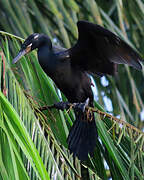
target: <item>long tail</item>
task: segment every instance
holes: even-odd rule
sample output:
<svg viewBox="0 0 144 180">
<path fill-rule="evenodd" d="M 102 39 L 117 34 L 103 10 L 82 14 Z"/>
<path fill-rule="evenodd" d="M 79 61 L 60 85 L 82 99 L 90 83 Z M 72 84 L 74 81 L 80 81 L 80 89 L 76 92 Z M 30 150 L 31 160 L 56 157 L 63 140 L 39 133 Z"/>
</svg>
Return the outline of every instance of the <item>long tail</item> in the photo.
<svg viewBox="0 0 144 180">
<path fill-rule="evenodd" d="M 97 130 L 95 122 L 94 114 L 93 113 L 91 121 L 86 119 L 86 113 L 85 115 L 80 113 L 76 113 L 76 119 L 71 129 L 67 140 L 70 152 L 74 154 L 73 155 L 78 157 L 80 161 L 81 160 L 87 160 L 88 158 L 88 153 L 91 154 L 94 152 L 94 149 L 96 145 L 96 140 L 98 136 Z"/>
</svg>

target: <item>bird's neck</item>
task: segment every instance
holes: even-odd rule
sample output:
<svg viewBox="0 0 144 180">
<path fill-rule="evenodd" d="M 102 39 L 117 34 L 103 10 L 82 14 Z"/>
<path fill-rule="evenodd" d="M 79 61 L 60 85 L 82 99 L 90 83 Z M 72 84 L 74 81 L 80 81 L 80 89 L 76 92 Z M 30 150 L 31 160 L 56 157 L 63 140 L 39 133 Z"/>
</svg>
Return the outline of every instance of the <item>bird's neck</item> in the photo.
<svg viewBox="0 0 144 180">
<path fill-rule="evenodd" d="M 50 49 L 49 48 L 47 45 L 45 45 L 38 48 L 38 59 L 41 66 L 46 73 L 49 74 L 54 71 L 57 63 L 57 60 L 53 51 Z"/>
</svg>

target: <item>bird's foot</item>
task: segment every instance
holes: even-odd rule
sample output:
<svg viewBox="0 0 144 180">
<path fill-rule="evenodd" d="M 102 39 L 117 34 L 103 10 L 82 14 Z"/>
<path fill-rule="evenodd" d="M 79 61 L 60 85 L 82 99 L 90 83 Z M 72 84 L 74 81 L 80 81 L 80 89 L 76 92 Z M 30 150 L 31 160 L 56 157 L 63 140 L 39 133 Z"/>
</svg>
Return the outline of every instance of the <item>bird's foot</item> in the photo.
<svg viewBox="0 0 144 180">
<path fill-rule="evenodd" d="M 68 110 L 70 107 L 70 103 L 68 102 L 61 102 L 63 101 L 56 103 L 54 104 L 54 108 L 56 108 L 56 109 L 64 111 L 64 109 Z"/>
<path fill-rule="evenodd" d="M 87 98 L 87 100 L 83 103 L 74 103 L 74 104 L 73 108 L 78 112 L 84 113 L 86 108 L 87 105 L 88 107 L 89 102 L 89 98 Z"/>
<path fill-rule="evenodd" d="M 68 102 L 61 102 L 63 101 L 59 102 L 58 102 L 50 106 L 48 106 L 40 107 L 39 110 L 42 111 L 54 108 L 56 108 L 56 109 L 64 111 L 64 109 L 69 110 L 72 108 L 74 108 L 75 111 L 83 113 L 85 112 L 86 106 L 88 106 L 89 102 L 89 98 L 83 103 L 74 103 L 72 104 Z"/>
</svg>

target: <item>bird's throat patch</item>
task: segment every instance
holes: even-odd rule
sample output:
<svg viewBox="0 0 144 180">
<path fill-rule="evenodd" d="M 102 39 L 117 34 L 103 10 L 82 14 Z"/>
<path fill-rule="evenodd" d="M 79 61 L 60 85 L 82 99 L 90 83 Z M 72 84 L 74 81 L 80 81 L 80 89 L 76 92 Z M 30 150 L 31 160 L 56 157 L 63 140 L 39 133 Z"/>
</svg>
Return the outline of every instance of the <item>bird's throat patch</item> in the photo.
<svg viewBox="0 0 144 180">
<path fill-rule="evenodd" d="M 30 52 L 31 50 L 32 43 L 29 45 L 28 45 L 25 51 L 26 51 L 26 54 Z"/>
</svg>

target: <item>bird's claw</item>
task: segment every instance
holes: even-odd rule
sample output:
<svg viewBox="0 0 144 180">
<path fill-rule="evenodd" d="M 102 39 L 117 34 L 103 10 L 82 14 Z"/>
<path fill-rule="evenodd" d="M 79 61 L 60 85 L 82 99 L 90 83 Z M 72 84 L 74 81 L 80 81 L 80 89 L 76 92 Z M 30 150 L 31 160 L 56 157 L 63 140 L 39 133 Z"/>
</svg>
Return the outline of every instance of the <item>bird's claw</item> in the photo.
<svg viewBox="0 0 144 180">
<path fill-rule="evenodd" d="M 86 106 L 88 106 L 89 102 L 89 98 L 83 103 L 75 103 L 73 104 L 73 108 L 78 112 L 84 113 L 85 111 Z M 54 104 L 54 108 L 56 108 L 56 109 L 64 111 L 64 109 L 68 110 L 71 106 L 72 105 L 68 102 L 59 102 Z"/>
<path fill-rule="evenodd" d="M 84 113 L 86 108 L 87 105 L 88 107 L 89 102 L 89 98 L 83 103 L 74 103 L 74 107 L 73 108 L 78 112 Z"/>
</svg>

